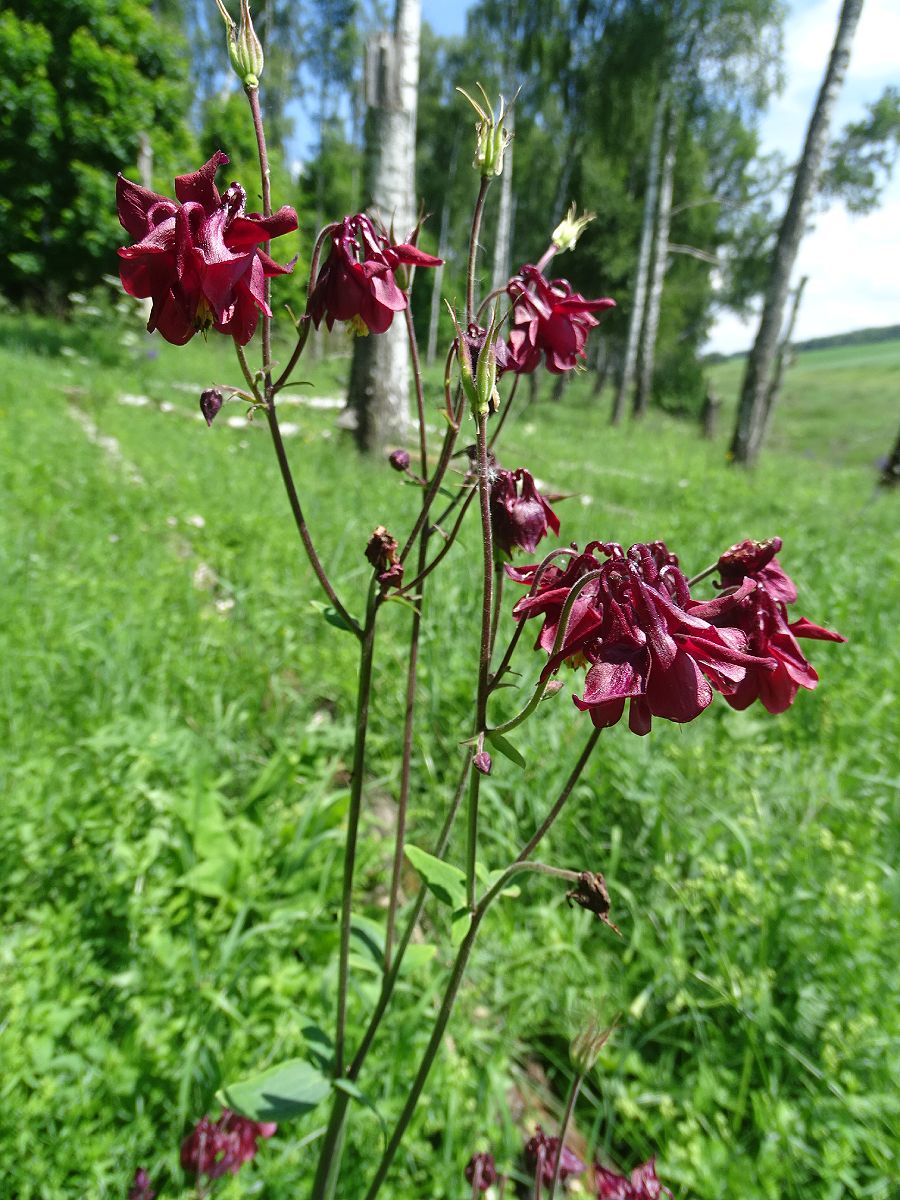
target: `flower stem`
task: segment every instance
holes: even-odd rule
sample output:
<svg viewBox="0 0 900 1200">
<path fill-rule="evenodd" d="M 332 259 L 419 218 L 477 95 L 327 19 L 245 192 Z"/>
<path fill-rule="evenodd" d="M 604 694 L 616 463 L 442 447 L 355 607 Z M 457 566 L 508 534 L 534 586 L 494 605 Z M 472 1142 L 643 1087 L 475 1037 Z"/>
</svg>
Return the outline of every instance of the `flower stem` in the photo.
<svg viewBox="0 0 900 1200">
<path fill-rule="evenodd" d="M 372 674 L 376 619 L 378 602 L 374 577 L 370 588 L 361 646 L 353 760 L 347 837 L 345 847 L 341 919 L 338 991 L 334 1061 L 334 1076 L 339 1079 L 344 1075 L 347 994 L 349 981 L 349 960 L 352 908 L 352 893 L 358 832 L 360 816 L 366 739 Z"/>
<path fill-rule="evenodd" d="M 384 948 L 383 965 L 384 975 L 389 973 L 399 897 L 410 783 L 411 764 L 422 604 L 421 597 L 413 610 L 407 668 L 407 681 L 401 763 L 401 773 L 397 809 L 394 852 Z M 417 574 L 423 575 L 427 556 L 428 531 L 426 526 L 420 535 Z M 422 452 L 424 465 L 425 451 L 423 443 Z"/>
<path fill-rule="evenodd" d="M 288 497 L 296 526 L 308 558 L 315 574 L 325 594 L 347 627 L 362 641 L 364 635 L 357 622 L 348 612 L 338 597 L 322 565 L 315 548 L 304 517 L 284 445 L 275 408 L 270 404 L 265 409 L 282 478 Z"/>
<path fill-rule="evenodd" d="M 485 894 L 474 909 L 469 929 L 459 948 L 430 1039 L 411 1087 L 409 1095 L 364 1200 L 374 1200 L 386 1177 L 417 1106 L 418 1101 L 442 1042 L 481 922 L 491 904 L 516 874 L 526 871 L 557 875 L 570 879 L 577 877 L 574 872 L 563 872 L 556 868 L 548 868 L 545 864 L 529 863 L 524 861 L 544 836 L 572 792 L 600 732 L 595 730 L 553 807 L 551 813 L 514 862 Z"/>
<path fill-rule="evenodd" d="M 427 452 L 427 437 L 424 408 L 423 383 L 417 342 L 414 329 L 410 304 L 406 303 L 405 318 L 414 379 L 419 431 L 421 471 L 421 479 L 427 483 L 428 475 Z"/>
<path fill-rule="evenodd" d="M 260 105 L 258 87 L 244 87 L 251 110 L 258 151 L 264 216 L 268 218 L 272 214 L 270 172 L 264 126 Z M 271 356 L 271 319 L 265 311 L 262 316 L 262 353 L 266 400 L 272 401 Z M 266 309 L 271 312 L 271 281 L 266 277 L 264 287 Z M 261 250 L 267 255 L 269 250 L 269 242 L 261 243 Z"/>
<path fill-rule="evenodd" d="M 360 1045 L 347 1072 L 347 1078 L 353 1082 L 357 1079 L 391 999 L 400 971 L 404 955 L 416 928 L 424 906 L 427 893 L 423 884 L 418 892 L 403 933 L 399 940 L 390 971 L 383 977 L 380 995 Z M 329 1200 L 335 1193 L 341 1158 L 346 1124 L 346 1116 L 351 1097 L 347 1092 L 335 1090 L 332 1099 L 332 1109 L 322 1144 L 312 1194 L 312 1200 Z M 435 857 L 441 857 L 445 851 L 460 805 L 470 767 L 471 755 L 466 753 L 460 778 L 443 826 L 434 849 Z"/>
<path fill-rule="evenodd" d="M 480 229 L 486 196 L 491 181 L 490 177 L 481 176 L 480 186 L 473 213 L 467 269 L 466 298 L 466 322 L 468 326 L 474 320 L 476 287 L 475 275 Z"/>
<path fill-rule="evenodd" d="M 563 606 L 555 640 L 549 656 L 548 665 L 558 656 L 564 645 L 575 601 L 582 590 L 601 575 L 601 570 L 589 572 L 578 580 L 571 588 Z M 543 698 L 549 681 L 549 674 L 545 668 L 530 699 L 516 715 L 490 731 L 503 734 L 515 728 L 531 715 Z"/>
<path fill-rule="evenodd" d="M 528 859 L 546 834 L 561 812 L 580 776 L 592 752 L 601 733 L 600 729 L 594 728 L 591 733 L 583 750 L 563 788 L 544 820 L 517 856 L 516 862 L 521 863 Z"/>
<path fill-rule="evenodd" d="M 584 1078 L 583 1074 L 578 1073 L 574 1078 L 570 1089 L 566 1107 L 558 1136 L 558 1147 L 553 1177 L 550 1190 L 549 1200 L 554 1200 L 559 1181 L 566 1136 L 576 1101 Z"/>
<path fill-rule="evenodd" d="M 481 635 L 480 643 L 474 732 L 477 736 L 485 732 L 491 655 L 491 635 L 493 619 L 494 558 L 490 509 L 490 487 L 487 442 L 487 413 L 480 413 L 477 419 L 477 462 L 479 498 L 482 532 L 483 577 Z M 481 774 L 475 771 L 471 775 L 468 805 L 466 872 L 468 906 L 475 910 L 478 809 Z"/>
<path fill-rule="evenodd" d="M 414 593 L 419 584 L 437 567 L 452 547 L 460 529 L 467 510 L 476 493 L 475 489 L 471 489 L 463 502 L 455 524 L 447 536 L 441 549 L 432 561 L 408 583 L 403 584 L 401 591 L 404 595 Z"/>
</svg>

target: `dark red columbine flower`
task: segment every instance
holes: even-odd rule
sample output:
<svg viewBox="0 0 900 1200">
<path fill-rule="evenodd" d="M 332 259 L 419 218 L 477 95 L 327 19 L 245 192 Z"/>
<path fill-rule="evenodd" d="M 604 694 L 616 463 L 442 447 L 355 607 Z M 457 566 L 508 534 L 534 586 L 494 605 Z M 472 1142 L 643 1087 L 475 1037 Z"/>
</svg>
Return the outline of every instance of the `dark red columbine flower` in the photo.
<svg viewBox="0 0 900 1200">
<path fill-rule="evenodd" d="M 781 550 L 783 543 L 781 537 L 774 537 L 763 541 L 754 541 L 747 539 L 734 545 L 719 558 L 717 565 L 720 578 L 719 588 L 725 589 L 739 586 L 747 576 L 764 585 L 770 597 L 785 603 L 794 603 L 797 598 L 796 585 L 782 569 L 775 556 Z"/>
<path fill-rule="evenodd" d="M 465 1178 L 474 1190 L 485 1192 L 498 1180 L 495 1162 L 493 1155 L 487 1152 L 481 1152 L 473 1155 L 465 1169 Z"/>
<path fill-rule="evenodd" d="M 219 1178 L 226 1173 L 236 1174 L 242 1165 L 256 1157 L 258 1138 L 270 1138 L 278 1130 L 275 1123 L 257 1122 L 239 1115 L 226 1108 L 215 1123 L 208 1116 L 201 1119 L 181 1145 L 180 1162 L 184 1170 L 198 1177 L 204 1175 L 211 1179 Z"/>
<path fill-rule="evenodd" d="M 154 1200 L 156 1194 L 152 1189 L 151 1181 L 147 1171 L 143 1168 L 138 1168 L 135 1173 L 131 1188 L 128 1193 L 128 1200 Z"/>
<path fill-rule="evenodd" d="M 279 266 L 259 245 L 298 228 L 297 213 L 287 205 L 268 218 L 245 212 L 246 192 L 235 182 L 221 196 L 213 180 L 218 168 L 230 160 L 219 150 L 199 171 L 175 178 L 176 203 L 127 180 L 120 174 L 117 179 L 117 208 L 120 222 L 137 244 L 119 249 L 121 281 L 129 295 L 154 300 L 147 330 L 158 330 L 167 341 L 181 346 L 199 332 L 211 328 L 230 335 L 243 346 L 254 334 L 260 310 L 272 316 L 265 299 L 265 278 L 291 272 L 293 264 Z"/>
<path fill-rule="evenodd" d="M 762 659 L 747 652 L 748 636 L 731 621 L 731 612 L 754 588 L 749 579 L 738 590 L 707 603 L 693 600 L 676 558 L 662 542 L 633 545 L 626 554 L 618 544 L 592 542 L 564 568 L 550 566 L 541 577 L 537 592 L 518 601 L 512 613 L 519 620 L 542 614 L 545 620 L 536 644 L 552 654 L 543 674 L 546 679 L 566 660 L 589 665 L 582 697 L 573 697 L 576 706 L 589 712 L 595 726 L 602 728 L 617 724 L 629 702 L 629 727 L 638 735 L 650 732 L 652 715 L 683 724 L 694 719 L 711 703 L 713 690 L 732 695 L 749 670 L 775 670 L 774 658 Z M 574 585 L 594 571 L 597 575 L 582 586 L 573 603 L 569 624 L 559 651 L 552 655 L 565 604 Z M 536 567 L 506 571 L 519 582 L 532 583 Z"/>
<path fill-rule="evenodd" d="M 723 554 L 718 563 L 721 589 L 752 586 L 727 615 L 728 622 L 744 632 L 751 653 L 774 660 L 775 670 L 762 670 L 749 666 L 743 679 L 726 699 L 734 709 L 743 710 L 758 699 L 770 713 L 777 714 L 786 710 L 793 702 L 800 687 L 812 690 L 818 685 L 818 675 L 800 649 L 797 638 L 845 642 L 842 635 L 814 624 L 802 617 L 789 623 L 787 608 L 797 597 L 796 587 L 780 566 L 774 556 L 781 548 L 782 540 L 776 537 L 764 542 L 743 541 Z"/>
<path fill-rule="evenodd" d="M 672 1198 L 672 1192 L 660 1183 L 655 1170 L 655 1159 L 651 1159 L 633 1170 L 630 1177 L 622 1176 L 604 1167 L 600 1163 L 595 1163 L 595 1179 L 597 1200 L 658 1200 L 662 1195 Z"/>
<path fill-rule="evenodd" d="M 537 267 L 526 264 L 507 286 L 507 292 L 513 301 L 512 324 L 508 339 L 506 369 L 520 374 L 533 372 L 539 365 L 543 354 L 549 371 L 559 374 L 574 369 L 585 356 L 584 348 L 589 330 L 600 322 L 591 314 L 615 307 L 615 301 L 609 298 L 589 300 L 573 290 L 569 283 L 562 279 L 547 281 Z"/>
<path fill-rule="evenodd" d="M 346 217 L 331 233 L 332 249 L 321 269 L 309 301 L 309 312 L 317 329 L 324 320 L 330 331 L 335 321 L 354 321 L 359 333 L 383 333 L 390 327 L 395 312 L 405 311 L 408 302 L 406 294 L 396 282 L 395 271 L 402 265 L 432 267 L 441 265 L 443 260 L 427 254 L 408 243 L 392 244 L 386 234 L 365 213 Z"/>
<path fill-rule="evenodd" d="M 516 547 L 532 554 L 541 539 L 548 533 L 548 528 L 558 535 L 560 526 L 559 521 L 549 504 L 537 489 L 533 476 L 524 467 L 512 471 L 495 467 L 491 472 L 490 501 L 491 522 L 495 549 L 510 557 Z"/>
<path fill-rule="evenodd" d="M 534 1173 L 535 1179 L 540 1178 L 542 1185 L 548 1186 L 552 1185 L 556 1165 L 557 1155 L 561 1156 L 559 1179 L 563 1184 L 570 1176 L 580 1174 L 586 1170 L 586 1164 L 564 1144 L 560 1150 L 560 1141 L 558 1137 L 546 1135 L 538 1124 L 533 1137 L 525 1144 L 525 1155 L 526 1167 Z"/>
</svg>

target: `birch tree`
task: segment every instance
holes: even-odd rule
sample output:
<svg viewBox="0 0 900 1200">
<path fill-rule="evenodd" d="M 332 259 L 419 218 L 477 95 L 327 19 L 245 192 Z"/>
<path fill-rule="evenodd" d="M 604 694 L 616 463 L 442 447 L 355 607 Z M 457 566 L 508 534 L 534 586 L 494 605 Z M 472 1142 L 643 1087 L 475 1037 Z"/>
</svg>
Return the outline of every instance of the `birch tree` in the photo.
<svg viewBox="0 0 900 1200">
<path fill-rule="evenodd" d="M 745 465 L 754 464 L 761 446 L 766 422 L 767 400 L 793 269 L 821 172 L 832 112 L 847 70 L 852 42 L 864 0 L 844 0 L 833 47 L 807 131 L 803 152 L 795 174 L 791 195 L 778 233 L 757 336 L 746 365 L 731 448 L 732 460 Z"/>
<path fill-rule="evenodd" d="M 658 201 L 656 214 L 653 259 L 647 287 L 646 311 L 644 315 L 640 344 L 640 368 L 633 409 L 634 417 L 643 416 L 649 406 L 652 390 L 656 343 L 659 325 L 664 280 L 668 260 L 677 136 L 676 114 L 670 104 L 666 125 L 665 144 L 660 175 Z"/>
<path fill-rule="evenodd" d="M 406 240 L 415 224 L 414 193 L 415 143 L 421 12 L 420 0 L 396 0 L 392 32 L 369 39 L 366 67 L 366 188 L 371 208 L 388 227 L 393 227 L 399 240 Z M 347 403 L 356 414 L 356 440 L 361 449 L 374 453 L 403 442 L 408 426 L 409 366 L 408 336 L 405 319 L 396 319 L 384 335 L 355 339 Z"/>
</svg>

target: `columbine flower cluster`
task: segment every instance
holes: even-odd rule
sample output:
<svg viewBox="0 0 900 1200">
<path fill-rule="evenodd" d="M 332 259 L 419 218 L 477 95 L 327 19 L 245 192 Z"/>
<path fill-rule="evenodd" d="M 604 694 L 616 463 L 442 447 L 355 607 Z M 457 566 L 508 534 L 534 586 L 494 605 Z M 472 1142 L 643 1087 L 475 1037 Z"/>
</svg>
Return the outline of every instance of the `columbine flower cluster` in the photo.
<svg viewBox="0 0 900 1200">
<path fill-rule="evenodd" d="M 781 711 L 792 702 L 798 686 L 815 687 L 815 673 L 797 649 L 796 635 L 844 640 L 801 619 L 788 627 L 784 613 L 785 575 L 771 565 L 774 550 L 761 565 L 758 557 L 745 561 L 735 550 L 726 555 L 721 596 L 709 601 L 694 600 L 677 558 L 662 542 L 632 545 L 626 553 L 618 543 L 592 542 L 564 566 L 507 568 L 508 574 L 518 582 L 536 586 L 514 606 L 515 619 L 544 618 L 536 645 L 551 655 L 543 674 L 546 679 L 565 662 L 588 667 L 582 695 L 573 697 L 576 707 L 589 712 L 594 725 L 601 729 L 618 723 L 628 703 L 630 730 L 641 735 L 650 732 L 653 715 L 679 723 L 690 722 L 709 706 L 716 690 L 736 707 L 745 707 L 759 695 L 770 711 Z M 768 574 L 755 579 L 753 572 L 770 565 Z"/>
<path fill-rule="evenodd" d="M 783 570 L 775 557 L 782 547 L 782 538 L 775 537 L 764 542 L 744 541 L 733 546 L 720 557 L 718 567 L 721 589 L 746 588 L 748 582 L 754 584 L 748 594 L 744 594 L 729 614 L 729 620 L 745 634 L 750 653 L 776 662 L 775 669 L 762 671 L 756 667 L 749 667 L 743 679 L 726 699 L 733 708 L 743 710 L 758 699 L 769 712 L 775 714 L 783 712 L 794 702 L 799 686 L 812 691 L 818 683 L 818 675 L 799 647 L 797 638 L 842 642 L 846 640 L 842 635 L 812 623 L 804 617 L 788 622 L 787 605 L 796 602 L 798 592 L 793 582 Z"/>
<path fill-rule="evenodd" d="M 239 1115 L 226 1108 L 216 1122 L 205 1116 L 200 1120 L 181 1145 L 180 1160 L 182 1168 L 196 1177 L 206 1176 L 210 1180 L 219 1178 L 227 1173 L 237 1174 L 243 1164 L 253 1159 L 258 1151 L 257 1141 L 261 1138 L 265 1139 L 275 1135 L 277 1124 L 269 1122 L 257 1122 Z"/>
<path fill-rule="evenodd" d="M 176 202 L 117 176 L 117 205 L 119 221 L 137 243 L 119 250 L 121 279 L 126 292 L 135 297 L 153 299 L 148 331 L 157 330 L 170 343 L 181 345 L 210 328 L 232 336 L 239 345 L 248 343 L 255 331 L 260 311 L 273 315 L 266 301 L 265 278 L 290 272 L 294 264 L 278 265 L 259 245 L 298 228 L 297 213 L 286 205 L 269 217 L 245 212 L 246 192 L 235 182 L 221 195 L 213 180 L 218 169 L 230 160 L 219 150 L 198 171 L 175 178 Z"/>
</svg>

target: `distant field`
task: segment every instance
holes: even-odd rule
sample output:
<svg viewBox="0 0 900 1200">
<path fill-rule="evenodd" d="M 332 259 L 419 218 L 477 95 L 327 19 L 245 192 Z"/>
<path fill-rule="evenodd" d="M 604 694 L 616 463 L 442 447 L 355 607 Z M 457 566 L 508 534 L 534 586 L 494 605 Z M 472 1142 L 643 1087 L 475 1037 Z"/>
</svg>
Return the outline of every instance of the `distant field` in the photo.
<svg viewBox="0 0 900 1200">
<path fill-rule="evenodd" d="M 805 457 L 822 458 L 837 464 L 875 464 L 890 451 L 900 420 L 900 339 L 889 342 L 800 352 L 786 375 L 785 386 L 773 420 L 769 446 Z M 729 431 L 745 365 L 742 358 L 708 368 L 710 379 L 724 401 L 728 416 L 722 421 Z"/>
<path fill-rule="evenodd" d="M 265 428 L 230 404 L 209 431 L 197 415 L 198 390 L 237 377 L 227 346 L 198 339 L 182 352 L 139 334 L 123 346 L 115 323 L 67 327 L 0 316 L 0 727 L 0 1061 L 0 1198 L 123 1200 L 136 1165 L 148 1168 L 162 1200 L 191 1197 L 177 1166 L 178 1142 L 224 1081 L 306 1050 L 304 1026 L 329 1024 L 356 663 L 354 644 L 319 617 L 311 575 L 299 555 Z M 647 739 L 611 730 L 546 851 L 551 862 L 605 872 L 622 940 L 566 905 L 561 889 L 529 880 L 527 907 L 506 901 L 490 915 L 445 1046 L 386 1196 L 393 1200 L 460 1200 L 468 1155 L 490 1143 L 503 1167 L 517 1173 L 523 1127 L 538 1120 L 553 1129 L 566 1091 L 569 1012 L 588 1008 L 620 1024 L 583 1091 L 574 1137 L 625 1168 L 656 1153 L 661 1176 L 683 1200 L 896 1200 L 900 1183 L 900 851 L 898 734 L 900 495 L 876 491 L 873 463 L 891 447 L 900 413 L 900 343 L 805 353 L 791 372 L 771 445 L 752 474 L 725 465 L 729 417 L 712 445 L 691 425 L 654 413 L 638 427 L 608 428 L 608 399 L 587 405 L 583 379 L 556 405 L 544 398 L 511 420 L 500 453 L 561 492 L 562 541 L 667 539 L 693 573 L 741 536 L 784 536 L 783 563 L 800 585 L 799 612 L 847 634 L 848 644 L 805 643 L 823 681 L 780 719 L 719 705 L 686 728 L 658 722 Z M 288 446 L 314 533 L 352 610 L 361 610 L 368 530 L 408 526 L 415 496 L 383 462 L 360 462 L 331 409 L 284 404 Z M 410 840 L 428 845 L 455 772 L 473 693 L 478 542 L 470 527 L 431 590 L 423 648 Z M 355 1106 L 346 1200 L 356 1200 L 423 1042 L 415 1014 L 432 1010 L 449 958 L 444 911 L 428 904 L 422 945 L 401 986 L 403 1006 L 360 1081 L 369 1107 Z M 519 739 L 528 768 L 497 767 L 482 793 L 492 868 L 537 821 L 588 733 L 566 687 Z M 382 927 L 408 611 L 389 604 L 380 636 L 357 910 Z M 297 1200 L 306 1192 L 321 1113 L 283 1128 L 218 1196 Z M 356 1031 L 372 1004 L 378 966 L 360 938 L 350 1016 Z M 319 397 L 340 397 L 346 359 L 303 366 Z M 730 362 L 710 373 L 730 404 L 741 365 Z M 526 682 L 536 671 L 524 638 L 520 664 Z M 438 406 L 438 374 L 429 375 L 428 412 Z"/>
</svg>

